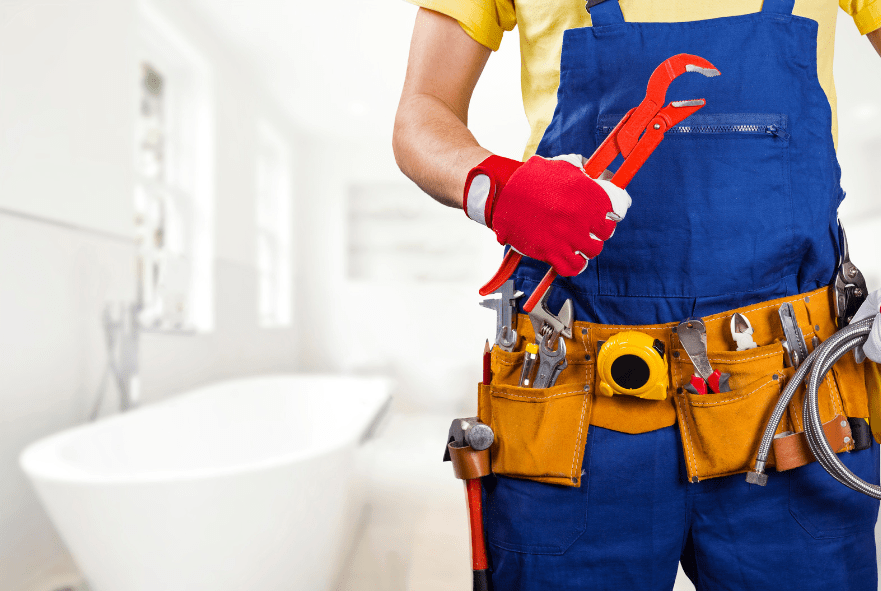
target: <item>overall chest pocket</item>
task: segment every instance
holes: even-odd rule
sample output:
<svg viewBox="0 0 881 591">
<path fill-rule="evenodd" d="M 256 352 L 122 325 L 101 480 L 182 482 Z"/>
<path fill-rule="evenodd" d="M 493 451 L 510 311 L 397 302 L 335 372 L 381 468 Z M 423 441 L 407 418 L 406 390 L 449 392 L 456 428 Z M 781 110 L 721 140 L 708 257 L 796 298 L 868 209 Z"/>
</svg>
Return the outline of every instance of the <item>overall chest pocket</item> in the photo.
<svg viewBox="0 0 881 591">
<path fill-rule="evenodd" d="M 761 113 L 697 114 L 667 131 L 664 139 L 627 187 L 634 203 L 597 260 L 601 293 L 650 296 L 710 296 L 747 291 L 780 283 L 786 275 L 794 273 L 794 258 L 789 254 L 793 247 L 793 211 L 789 156 L 790 132 L 786 114 Z M 623 114 L 599 115 L 595 132 L 597 144 L 609 134 Z"/>
</svg>

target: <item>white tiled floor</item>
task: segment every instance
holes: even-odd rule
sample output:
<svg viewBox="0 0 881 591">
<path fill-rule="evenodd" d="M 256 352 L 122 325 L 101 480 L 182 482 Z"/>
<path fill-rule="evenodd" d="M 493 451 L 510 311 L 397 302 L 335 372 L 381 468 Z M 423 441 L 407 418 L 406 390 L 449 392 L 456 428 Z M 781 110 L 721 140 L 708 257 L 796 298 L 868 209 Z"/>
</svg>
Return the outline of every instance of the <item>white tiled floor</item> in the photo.
<svg viewBox="0 0 881 591">
<path fill-rule="evenodd" d="M 377 439 L 369 443 L 372 463 L 369 481 L 368 505 L 361 537 L 357 542 L 350 562 L 344 570 L 338 591 L 391 591 L 418 590 L 423 591 L 468 589 L 471 583 L 468 529 L 463 484 L 452 477 L 451 466 L 441 461 L 446 434 L 451 418 L 427 415 L 394 415 Z"/>
<path fill-rule="evenodd" d="M 369 482 L 368 509 L 350 561 L 344 572 L 336 591 L 470 591 L 471 585 L 469 537 L 463 485 L 453 477 L 451 465 L 441 462 L 443 446 L 451 417 L 424 415 L 393 415 L 377 439 L 367 444 L 372 458 Z M 694 591 L 690 581 L 680 572 L 674 591 Z"/>
</svg>

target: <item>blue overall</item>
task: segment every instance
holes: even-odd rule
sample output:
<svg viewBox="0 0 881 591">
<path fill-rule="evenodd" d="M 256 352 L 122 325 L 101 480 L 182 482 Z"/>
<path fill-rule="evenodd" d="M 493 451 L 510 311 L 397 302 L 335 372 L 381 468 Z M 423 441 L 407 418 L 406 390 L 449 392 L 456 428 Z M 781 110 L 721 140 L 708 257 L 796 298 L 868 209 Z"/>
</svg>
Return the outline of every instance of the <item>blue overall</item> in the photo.
<svg viewBox="0 0 881 591">
<path fill-rule="evenodd" d="M 591 154 L 625 113 L 643 100 L 650 73 L 664 60 L 678 53 L 696 54 L 712 62 L 723 74 L 715 79 L 688 72 L 671 83 L 666 100 L 706 98 L 708 105 L 671 130 L 626 188 L 634 202 L 610 241 L 580 276 L 556 279 L 549 301 L 551 311 L 571 297 L 577 320 L 610 324 L 649 324 L 675 322 L 812 290 L 830 284 L 838 262 L 837 208 L 844 196 L 831 131 L 831 109 L 817 76 L 817 22 L 792 15 L 794 0 L 766 0 L 760 13 L 684 23 L 626 23 L 617 0 L 608 0 L 590 9 L 593 25 L 564 33 L 557 107 L 537 151 L 538 155 Z M 874 529 L 879 503 L 842 486 L 816 463 L 772 476 L 766 488 L 746 484 L 743 474 L 686 484 L 678 430 L 676 426 L 634 436 L 591 426 L 586 445 L 580 489 L 498 477 L 485 478 L 486 526 L 496 590 L 671 589 L 679 560 L 699 590 L 804 589 L 877 590 Z M 845 463 L 865 480 L 878 483 L 879 451 L 877 445 L 868 450 L 843 455 Z M 531 294 L 548 266 L 526 257 L 513 276 L 517 288 Z"/>
</svg>

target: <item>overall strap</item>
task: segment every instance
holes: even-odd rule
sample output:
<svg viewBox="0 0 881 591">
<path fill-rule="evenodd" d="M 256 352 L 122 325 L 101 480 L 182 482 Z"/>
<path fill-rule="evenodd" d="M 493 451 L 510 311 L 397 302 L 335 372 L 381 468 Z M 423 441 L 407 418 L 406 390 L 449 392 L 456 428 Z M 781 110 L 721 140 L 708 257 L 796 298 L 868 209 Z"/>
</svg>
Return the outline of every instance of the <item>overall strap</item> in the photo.
<svg viewBox="0 0 881 591">
<path fill-rule="evenodd" d="M 588 0 L 586 7 L 591 16 L 592 26 L 599 26 L 621 24 L 625 22 L 618 0 Z"/>
<path fill-rule="evenodd" d="M 764 0 L 761 11 L 765 13 L 769 13 L 791 15 L 794 7 L 795 0 Z"/>
</svg>

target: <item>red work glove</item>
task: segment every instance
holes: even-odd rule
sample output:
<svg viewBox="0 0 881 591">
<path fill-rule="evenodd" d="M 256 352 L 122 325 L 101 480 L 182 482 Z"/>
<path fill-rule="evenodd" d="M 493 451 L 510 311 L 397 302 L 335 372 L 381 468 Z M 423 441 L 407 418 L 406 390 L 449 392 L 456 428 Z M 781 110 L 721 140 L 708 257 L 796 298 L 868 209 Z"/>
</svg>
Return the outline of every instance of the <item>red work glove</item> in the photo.
<svg viewBox="0 0 881 591">
<path fill-rule="evenodd" d="M 586 268 L 589 259 L 596 257 L 602 249 L 603 243 L 613 235 L 617 222 L 624 218 L 631 201 L 627 192 L 606 180 L 593 180 L 582 169 L 582 156 L 572 154 L 549 159 L 534 156 L 524 163 L 497 156 L 491 156 L 469 172 L 465 187 L 464 210 L 470 218 L 494 230 L 500 243 L 509 245 L 522 254 L 550 264 L 560 276 L 573 276 L 579 274 Z"/>
</svg>

